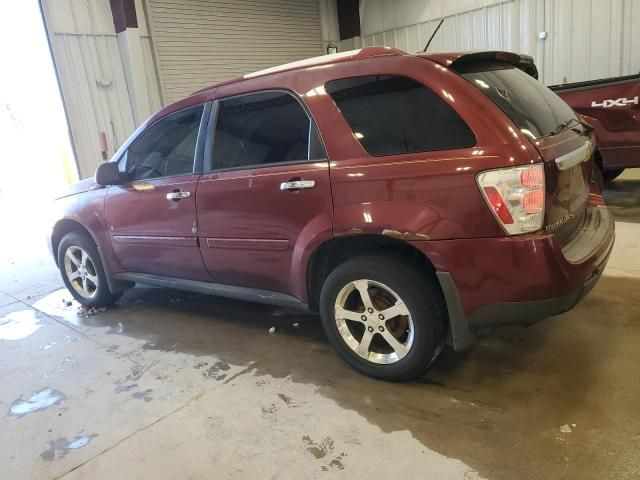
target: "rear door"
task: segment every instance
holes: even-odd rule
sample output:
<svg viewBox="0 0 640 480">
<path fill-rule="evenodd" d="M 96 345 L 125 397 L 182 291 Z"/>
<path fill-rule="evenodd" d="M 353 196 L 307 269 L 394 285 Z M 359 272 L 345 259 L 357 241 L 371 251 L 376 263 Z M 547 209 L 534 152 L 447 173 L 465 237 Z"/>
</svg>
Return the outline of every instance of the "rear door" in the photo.
<svg viewBox="0 0 640 480">
<path fill-rule="evenodd" d="M 593 135 L 569 105 L 541 83 L 512 65 L 501 62 L 468 62 L 453 67 L 456 71 L 503 110 L 535 146 L 545 162 L 546 180 L 546 194 L 545 205 L 546 217 L 545 226 L 547 231 L 556 231 L 562 238 L 570 236 L 583 218 L 589 191 L 589 184 L 592 173 Z"/>
<path fill-rule="evenodd" d="M 105 200 L 105 215 L 113 248 L 123 268 L 128 272 L 152 274 L 198 280 L 208 280 L 197 243 L 197 223 L 195 205 L 195 195 L 201 167 L 196 165 L 197 145 L 203 142 L 203 136 L 199 135 L 200 130 L 206 128 L 201 124 L 206 106 L 201 105 L 176 112 L 161 119 L 141 133 L 125 153 L 119 164 L 128 181 L 124 185 L 110 187 Z"/>
<path fill-rule="evenodd" d="M 295 294 L 307 287 L 294 284 L 294 266 L 300 262 L 302 240 L 316 232 L 313 225 L 324 224 L 330 229 L 332 210 L 328 160 L 313 121 L 299 100 L 290 93 L 282 91 L 268 91 L 222 99 L 213 108 L 216 117 L 212 148 L 205 157 L 205 171 L 198 187 L 197 202 L 200 247 L 206 267 L 214 282 L 224 284 Z"/>
</svg>

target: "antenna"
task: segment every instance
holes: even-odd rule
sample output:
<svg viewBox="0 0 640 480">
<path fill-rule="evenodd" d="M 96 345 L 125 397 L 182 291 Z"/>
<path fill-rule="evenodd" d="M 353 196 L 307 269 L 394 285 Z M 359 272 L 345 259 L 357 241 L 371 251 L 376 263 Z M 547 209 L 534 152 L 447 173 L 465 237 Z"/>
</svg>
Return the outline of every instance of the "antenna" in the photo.
<svg viewBox="0 0 640 480">
<path fill-rule="evenodd" d="M 423 48 L 423 52 L 426 52 L 435 36 L 439 30 L 445 19 L 444 17 L 443 17 L 436 28 L 433 33 L 430 37 L 424 49 Z"/>
</svg>

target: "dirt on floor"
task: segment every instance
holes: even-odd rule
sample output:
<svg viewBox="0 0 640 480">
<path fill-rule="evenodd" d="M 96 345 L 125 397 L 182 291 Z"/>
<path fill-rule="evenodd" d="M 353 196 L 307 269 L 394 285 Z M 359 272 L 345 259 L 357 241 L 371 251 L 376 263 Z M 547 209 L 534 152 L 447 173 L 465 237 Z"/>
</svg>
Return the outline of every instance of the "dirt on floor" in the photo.
<svg viewBox="0 0 640 480">
<path fill-rule="evenodd" d="M 618 222 L 616 245 L 603 279 L 576 309 L 527 328 L 500 328 L 482 335 L 464 354 L 445 351 L 421 380 L 403 384 L 384 383 L 357 374 L 344 364 L 327 344 L 316 316 L 260 305 L 160 289 L 134 288 L 114 308 L 90 313 L 80 308 L 64 289 L 47 252 L 0 260 L 0 410 L 0 456 L 3 478 L 253 478 L 274 479 L 329 478 L 538 479 L 639 479 L 640 473 L 640 376 L 636 373 L 640 358 L 640 182 L 632 171 L 610 186 L 606 195 Z"/>
</svg>

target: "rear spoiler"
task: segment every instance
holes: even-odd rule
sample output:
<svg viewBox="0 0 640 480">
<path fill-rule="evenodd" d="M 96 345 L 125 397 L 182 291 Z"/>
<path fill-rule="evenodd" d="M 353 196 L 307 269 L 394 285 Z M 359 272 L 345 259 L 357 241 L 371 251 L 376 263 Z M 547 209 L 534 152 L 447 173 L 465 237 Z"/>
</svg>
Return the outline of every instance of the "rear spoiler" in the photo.
<svg viewBox="0 0 640 480">
<path fill-rule="evenodd" d="M 502 51 L 482 51 L 478 52 L 474 52 L 461 55 L 454 60 L 449 66 L 452 67 L 464 63 L 475 62 L 498 61 L 508 63 L 518 68 L 534 78 L 538 80 L 538 71 L 536 66 L 532 57 L 528 55 Z"/>
</svg>

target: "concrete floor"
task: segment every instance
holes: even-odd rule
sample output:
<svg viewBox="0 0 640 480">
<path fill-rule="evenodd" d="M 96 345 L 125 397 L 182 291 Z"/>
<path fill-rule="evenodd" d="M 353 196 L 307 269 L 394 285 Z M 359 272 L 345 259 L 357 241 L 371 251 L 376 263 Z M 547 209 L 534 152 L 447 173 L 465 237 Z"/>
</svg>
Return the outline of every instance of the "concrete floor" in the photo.
<svg viewBox="0 0 640 480">
<path fill-rule="evenodd" d="M 67 294 L 40 240 L 6 239 L 0 264 L 0 411 L 0 478 L 170 478 L 299 479 L 303 478 L 512 479 L 627 479 L 640 477 L 640 267 L 640 169 L 616 181 L 606 194 L 617 218 L 617 242 L 604 277 L 591 294 L 574 310 L 526 329 L 504 328 L 482 336 L 470 351 L 460 354 L 445 352 L 422 380 L 406 384 L 388 384 L 360 376 L 343 364 L 325 341 L 317 317 L 264 306 L 158 289 L 135 288 L 115 308 L 85 318 Z"/>
</svg>

